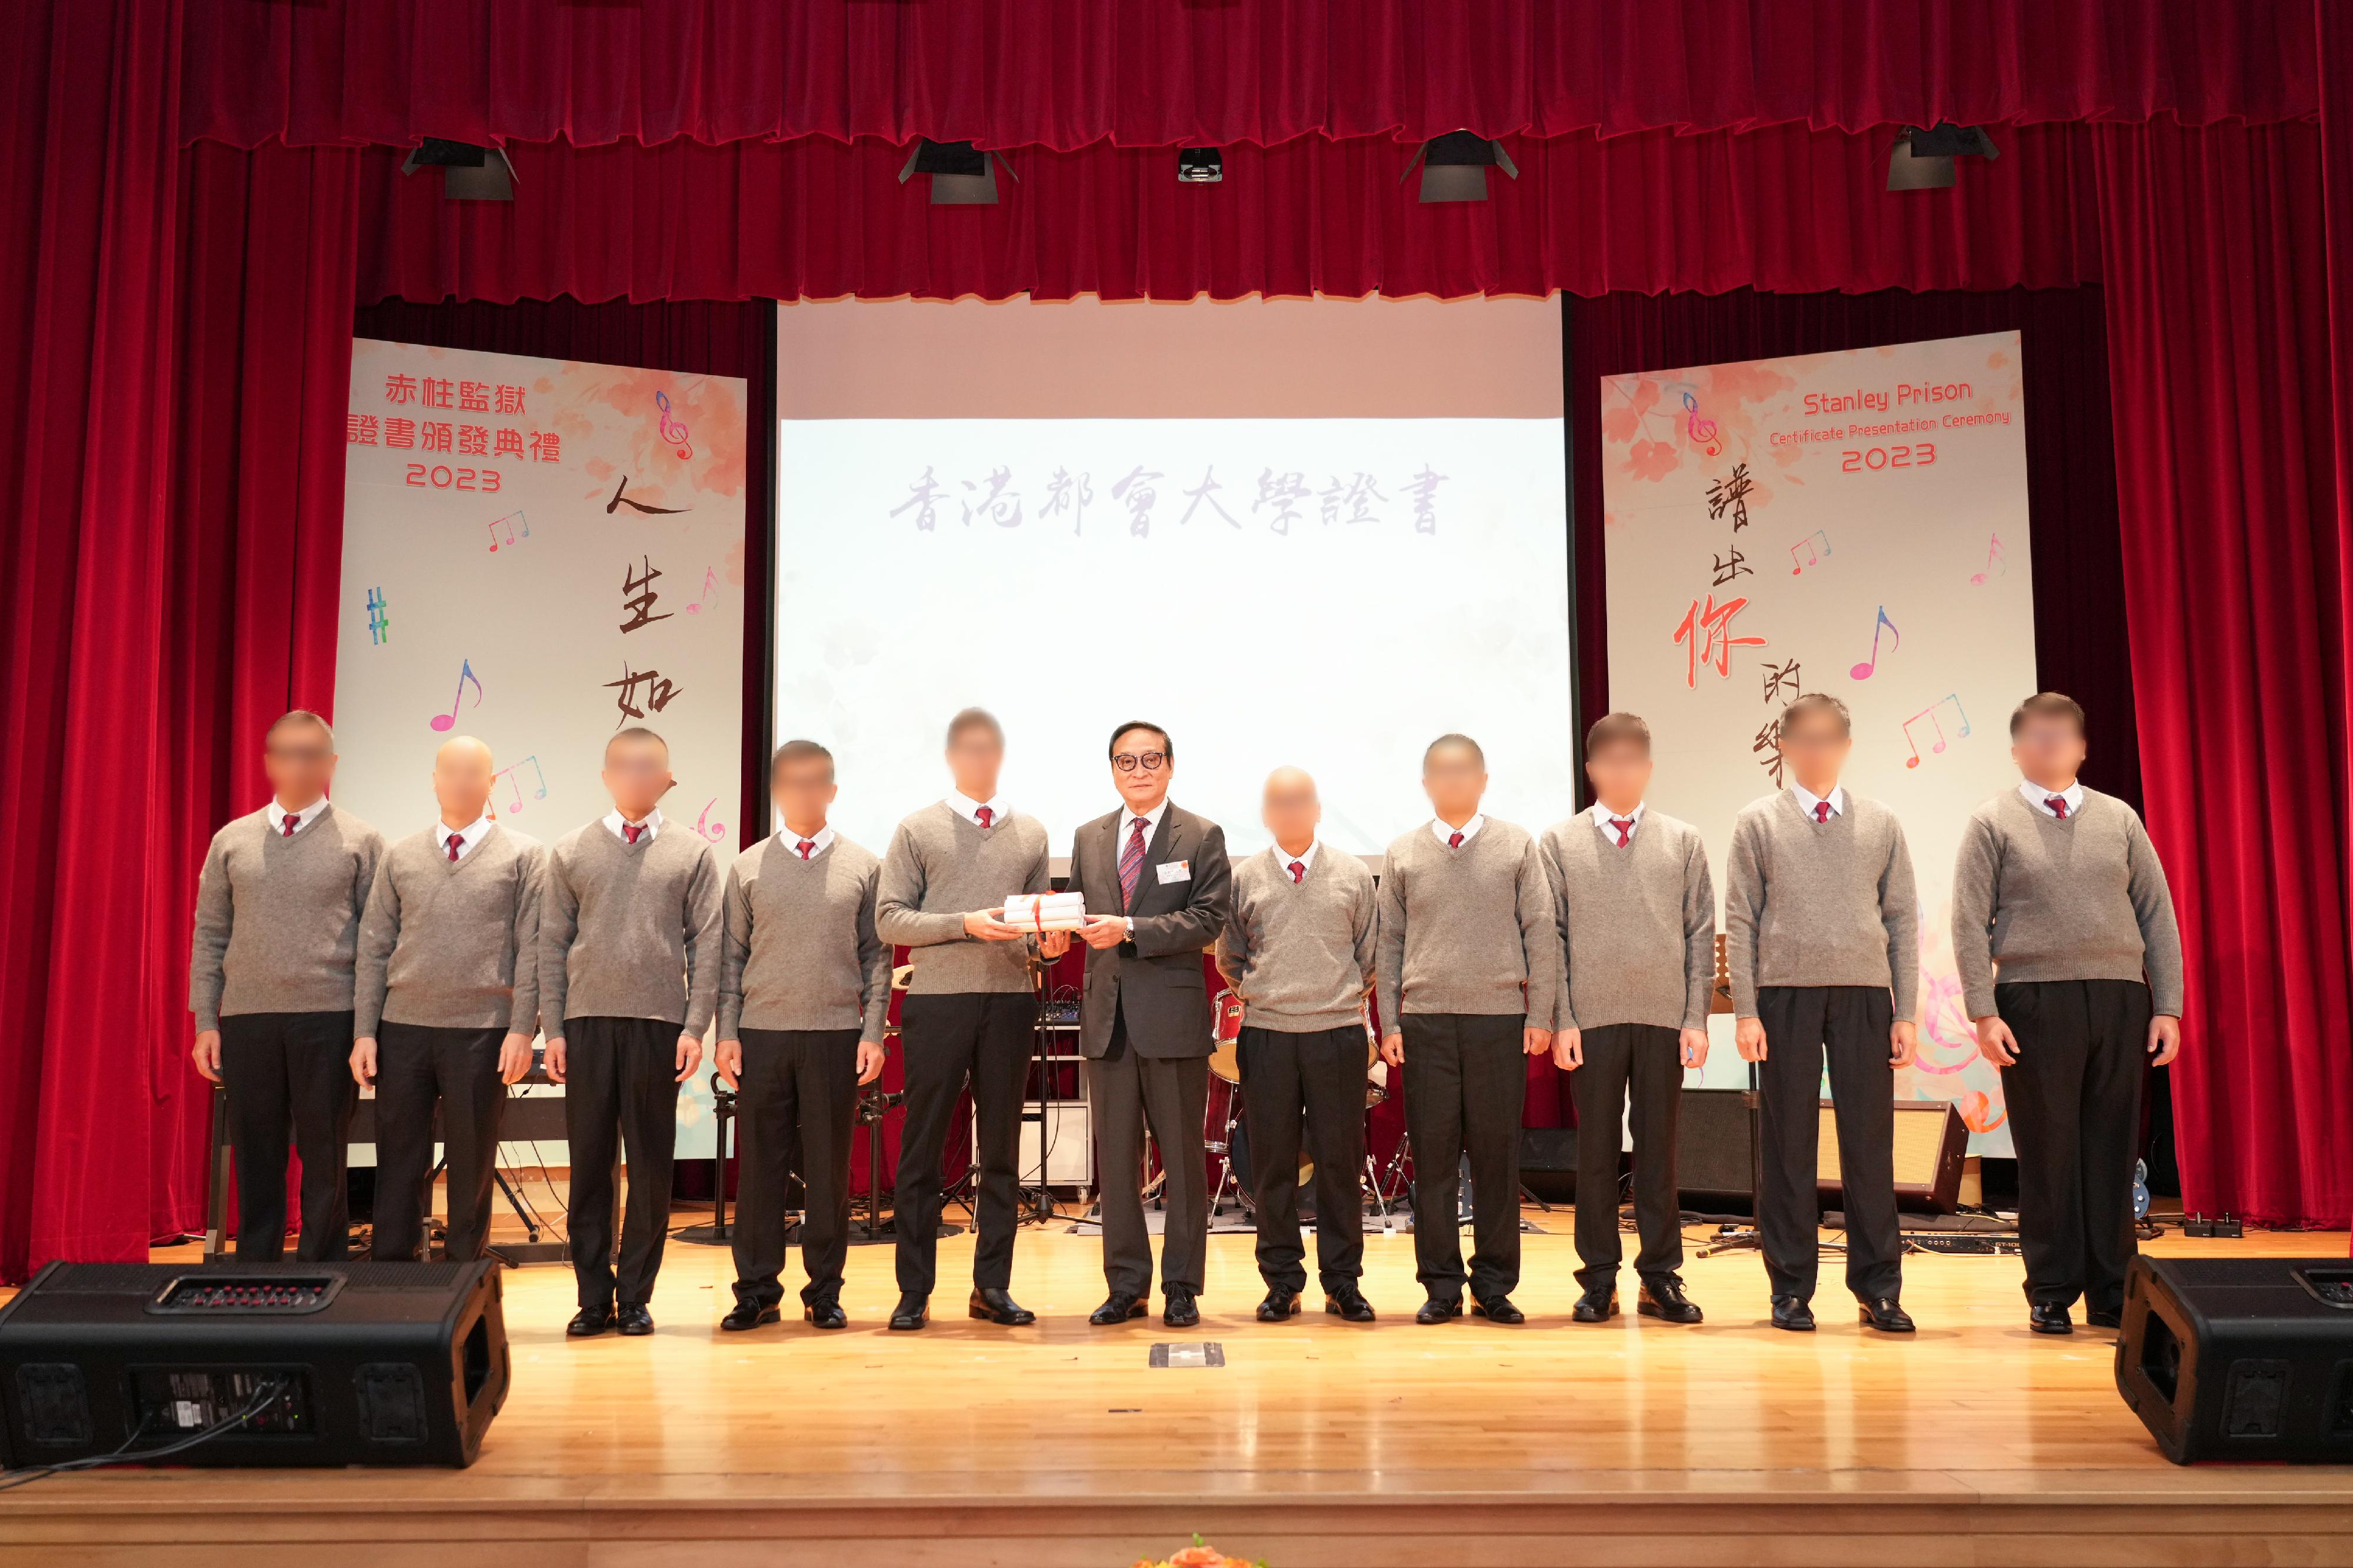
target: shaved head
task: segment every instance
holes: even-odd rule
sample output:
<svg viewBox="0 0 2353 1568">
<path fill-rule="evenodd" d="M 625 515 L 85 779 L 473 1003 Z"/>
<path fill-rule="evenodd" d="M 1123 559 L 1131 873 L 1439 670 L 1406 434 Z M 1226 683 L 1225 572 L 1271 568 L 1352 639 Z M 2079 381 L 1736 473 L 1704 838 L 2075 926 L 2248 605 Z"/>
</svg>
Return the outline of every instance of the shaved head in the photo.
<svg viewBox="0 0 2353 1568">
<path fill-rule="evenodd" d="M 436 769 L 461 765 L 473 761 L 487 769 L 493 760 L 491 752 L 486 743 L 472 736 L 457 736 L 446 742 L 436 751 Z"/>
<path fill-rule="evenodd" d="M 1313 799 L 1317 795 L 1314 778 L 1304 770 L 1294 765 L 1276 768 L 1268 777 L 1264 788 L 1264 795 L 1270 801 L 1278 796 L 1303 794 Z"/>
<path fill-rule="evenodd" d="M 453 829 L 462 828 L 486 815 L 493 778 L 494 760 L 489 746 L 472 736 L 455 736 L 437 749 L 432 776 L 433 788 L 444 824 Z"/>
<path fill-rule="evenodd" d="M 1285 765 L 1269 774 L 1263 789 L 1262 821 L 1282 849 L 1293 854 L 1303 853 L 1314 840 L 1322 814 L 1314 780 L 1302 768 Z"/>
</svg>

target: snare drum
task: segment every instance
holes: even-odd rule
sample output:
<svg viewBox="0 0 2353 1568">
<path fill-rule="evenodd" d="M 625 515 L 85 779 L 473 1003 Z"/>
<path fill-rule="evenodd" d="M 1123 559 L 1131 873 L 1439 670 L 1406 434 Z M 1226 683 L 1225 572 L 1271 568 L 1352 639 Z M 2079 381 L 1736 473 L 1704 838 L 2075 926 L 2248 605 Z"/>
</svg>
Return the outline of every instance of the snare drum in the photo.
<svg viewBox="0 0 2353 1568">
<path fill-rule="evenodd" d="M 1239 1085 L 1240 1081 L 1238 1051 L 1238 1039 L 1244 1011 L 1243 1001 L 1229 989 L 1222 989 L 1213 1000 L 1213 1048 L 1208 1063 L 1211 1075 L 1230 1085 Z"/>
</svg>

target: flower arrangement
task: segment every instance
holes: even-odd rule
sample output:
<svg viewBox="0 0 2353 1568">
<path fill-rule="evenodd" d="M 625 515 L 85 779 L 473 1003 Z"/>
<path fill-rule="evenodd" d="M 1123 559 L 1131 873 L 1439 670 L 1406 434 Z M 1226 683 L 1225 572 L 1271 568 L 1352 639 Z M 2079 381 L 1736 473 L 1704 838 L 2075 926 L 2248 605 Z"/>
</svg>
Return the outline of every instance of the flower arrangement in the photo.
<svg viewBox="0 0 2353 1568">
<path fill-rule="evenodd" d="M 1229 1555 L 1207 1543 L 1199 1534 L 1195 1533 L 1192 1545 L 1157 1561 L 1139 1557 L 1133 1568 L 1269 1568 L 1263 1560 L 1253 1562 Z"/>
</svg>

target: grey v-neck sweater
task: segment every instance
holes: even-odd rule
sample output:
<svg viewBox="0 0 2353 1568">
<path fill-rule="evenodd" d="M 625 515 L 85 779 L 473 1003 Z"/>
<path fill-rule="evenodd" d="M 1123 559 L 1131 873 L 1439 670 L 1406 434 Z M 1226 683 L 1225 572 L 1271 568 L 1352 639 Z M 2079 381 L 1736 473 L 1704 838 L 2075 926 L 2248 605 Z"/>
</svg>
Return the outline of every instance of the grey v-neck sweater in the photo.
<svg viewBox="0 0 2353 1568">
<path fill-rule="evenodd" d="M 288 1012 L 341 1012 L 353 1009 L 355 957 L 360 920 L 385 845 L 375 828 L 330 805 L 290 839 L 270 827 L 265 809 L 234 819 L 214 836 L 200 876 L 190 963 L 190 1005 L 198 1031 L 217 1029 L 220 1016 Z"/>
<path fill-rule="evenodd" d="M 1583 811 L 1546 830 L 1539 847 L 1554 889 L 1556 918 L 1561 929 L 1565 974 L 1555 1027 L 1590 1028 L 1630 1022 L 1676 1029 L 1704 1029 L 1712 1001 L 1715 905 L 1704 843 L 1692 826 L 1646 808 L 1622 849 Z"/>
<path fill-rule="evenodd" d="M 1918 989 L 1917 902 L 1913 868 L 1900 822 L 1888 807 L 1846 792 L 1844 811 L 1820 824 L 1809 817 L 1788 789 L 1751 803 L 1736 817 L 1728 859 L 1725 917 L 1727 964 L 1737 1016 L 1757 1017 L 1757 991 L 1764 986 L 1853 986 L 1890 988 L 1896 1021 L 1915 1020 Z"/>
<path fill-rule="evenodd" d="M 804 861 L 785 840 L 774 835 L 737 857 L 728 873 L 724 899 L 723 959 L 718 1000 L 718 1039 L 739 1038 L 742 1028 L 786 1031 L 860 1029 L 862 1042 L 881 1042 L 890 991 L 890 946 L 876 934 L 875 911 L 880 863 L 871 852 L 838 834 L 828 847 Z"/>
<path fill-rule="evenodd" d="M 908 947 L 913 969 L 909 994 L 1029 993 L 1033 988 L 1025 960 L 1035 940 L 983 942 L 964 931 L 963 914 L 1000 906 L 1009 895 L 1050 892 L 1049 842 L 1044 826 L 1026 812 L 1014 811 L 985 830 L 942 801 L 911 815 L 898 826 L 882 862 L 875 916 L 881 940 Z"/>
<path fill-rule="evenodd" d="M 1361 858 L 1325 844 L 1317 846 L 1302 881 L 1294 882 L 1278 848 L 1271 847 L 1233 864 L 1232 907 L 1217 945 L 1216 963 L 1244 1005 L 1244 1025 L 1287 1034 L 1337 1029 L 1357 1022 L 1374 966 L 1377 912 L 1374 879 Z"/>
<path fill-rule="evenodd" d="M 394 843 L 380 862 L 361 926 L 356 968 L 355 1034 L 373 1037 L 381 1019 L 423 1026 L 534 1032 L 539 1007 L 538 966 L 539 914 L 545 849 L 533 839 L 495 824 L 453 864 L 439 842 L 440 829 L 429 828 Z"/>
<path fill-rule="evenodd" d="M 1406 1014 L 1525 1015 L 1529 1026 L 1549 1029 L 1556 1005 L 1560 952 L 1550 885 L 1530 834 L 1515 825 L 1489 817 L 1462 847 L 1453 849 L 1438 841 L 1426 822 L 1389 845 L 1377 900 L 1377 990 L 1382 1031 L 1394 1032 Z"/>
<path fill-rule="evenodd" d="M 698 1036 L 710 1025 L 715 1005 L 720 964 L 723 878 L 711 846 L 683 823 L 665 822 L 653 837 L 630 846 L 598 820 L 565 835 L 549 854 L 541 912 L 541 1013 L 552 1036 L 572 1016 L 611 1016 L 665 1020 Z"/>
</svg>

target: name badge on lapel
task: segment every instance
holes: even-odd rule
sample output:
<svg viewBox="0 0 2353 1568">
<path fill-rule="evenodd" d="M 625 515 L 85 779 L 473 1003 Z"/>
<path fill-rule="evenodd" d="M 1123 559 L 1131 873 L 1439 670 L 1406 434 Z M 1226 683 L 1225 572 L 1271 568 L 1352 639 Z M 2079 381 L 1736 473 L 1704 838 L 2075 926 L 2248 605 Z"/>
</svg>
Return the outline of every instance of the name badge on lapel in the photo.
<svg viewBox="0 0 2353 1568">
<path fill-rule="evenodd" d="M 1175 861 L 1159 864 L 1155 868 L 1158 882 L 1163 885 L 1174 883 L 1187 882 L 1192 879 L 1188 861 Z"/>
</svg>

